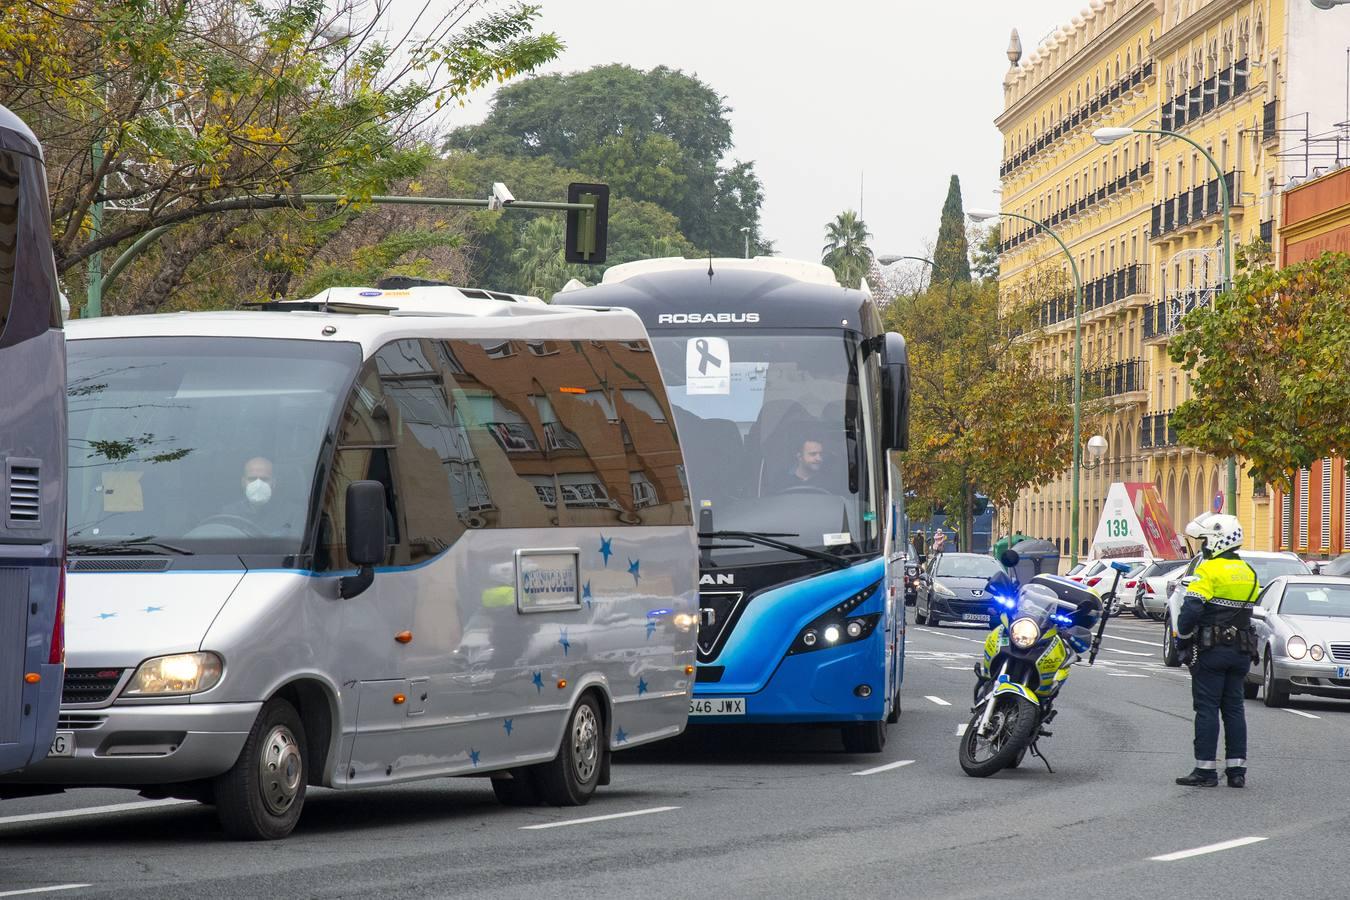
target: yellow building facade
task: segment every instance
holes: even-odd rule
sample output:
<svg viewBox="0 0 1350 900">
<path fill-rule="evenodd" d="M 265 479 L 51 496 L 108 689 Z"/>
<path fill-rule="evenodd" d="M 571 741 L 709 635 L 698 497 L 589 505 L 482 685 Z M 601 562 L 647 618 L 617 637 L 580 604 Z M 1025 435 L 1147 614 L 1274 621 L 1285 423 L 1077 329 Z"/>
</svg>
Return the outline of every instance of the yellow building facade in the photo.
<svg viewBox="0 0 1350 900">
<path fill-rule="evenodd" d="M 1273 46 L 1285 0 L 1095 0 L 1023 59 L 1016 32 L 1009 50 L 1004 113 L 995 121 L 1004 136 L 1001 209 L 1047 223 L 1069 245 L 1084 284 L 1082 344 L 1086 404 L 1084 434 L 1102 433 L 1109 445 L 1101 465 L 1081 472 L 1078 556 L 1086 553 L 1112 481 L 1149 481 L 1156 484 L 1177 527 L 1212 507 L 1227 484 L 1222 461 L 1179 445 L 1169 420 L 1173 409 L 1191 395 L 1187 374 L 1167 358 L 1166 343 L 1185 311 L 1210 297 L 1222 278 L 1220 182 L 1201 154 L 1177 138 L 1137 134 L 1103 147 L 1091 135 L 1102 127 L 1175 130 L 1197 141 L 1214 155 L 1233 194 L 1233 239 L 1246 242 L 1271 232 L 1274 150 L 1267 81 L 1278 69 L 1279 49 Z M 999 279 L 1007 302 L 1032 304 L 1040 327 L 1026 336 L 1043 371 L 1065 378 L 1073 372 L 1074 312 L 1066 258 L 1057 243 L 1024 221 L 1003 218 Z M 1054 541 L 1070 556 L 1071 471 L 1023 495 L 1013 507 L 1013 528 Z M 1238 510 L 1255 548 L 1271 544 L 1270 513 L 1266 492 L 1239 476 Z"/>
</svg>

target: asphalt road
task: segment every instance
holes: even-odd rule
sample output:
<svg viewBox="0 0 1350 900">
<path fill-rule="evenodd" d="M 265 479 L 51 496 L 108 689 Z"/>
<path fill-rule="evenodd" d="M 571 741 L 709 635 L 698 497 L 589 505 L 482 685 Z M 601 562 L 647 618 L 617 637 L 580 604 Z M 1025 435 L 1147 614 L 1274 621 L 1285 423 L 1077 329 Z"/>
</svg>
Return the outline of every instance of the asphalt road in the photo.
<svg viewBox="0 0 1350 900">
<path fill-rule="evenodd" d="M 1021 769 L 980 781 L 964 776 L 957 762 L 957 730 L 966 720 L 979 630 L 910 627 L 903 715 L 880 756 L 843 755 L 835 732 L 788 729 L 696 729 L 682 739 L 616 756 L 613 784 L 582 809 L 508 809 L 498 805 L 483 779 L 448 780 L 354 793 L 312 791 L 297 831 L 282 843 L 244 844 L 224 840 L 210 810 L 191 802 L 142 802 L 129 792 L 94 790 L 0 804 L 0 896 L 34 896 L 146 898 L 585 897 L 989 897 L 1022 896 L 1164 897 L 1345 896 L 1342 860 L 1350 829 L 1350 703 L 1295 698 L 1293 711 L 1247 702 L 1252 751 L 1248 789 L 1183 789 L 1172 782 L 1191 767 L 1189 675 L 1158 662 L 1159 624 L 1126 618 L 1113 620 L 1097 667 L 1075 670 L 1061 699 L 1053 737 L 1042 743 L 1055 772 L 1028 757 Z M 1170 859 L 1156 858 L 1245 839 L 1241 846 Z"/>
</svg>

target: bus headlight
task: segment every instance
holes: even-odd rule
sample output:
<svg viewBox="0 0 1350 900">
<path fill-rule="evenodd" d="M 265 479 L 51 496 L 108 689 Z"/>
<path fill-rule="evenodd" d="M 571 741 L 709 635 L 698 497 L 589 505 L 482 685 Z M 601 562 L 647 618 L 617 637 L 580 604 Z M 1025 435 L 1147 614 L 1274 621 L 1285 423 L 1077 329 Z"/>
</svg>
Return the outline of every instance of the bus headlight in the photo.
<svg viewBox="0 0 1350 900">
<path fill-rule="evenodd" d="M 882 613 L 856 614 L 855 610 L 868 600 L 874 597 L 883 583 L 879 580 L 856 592 L 809 623 L 799 632 L 788 651 L 788 655 L 827 649 L 867 639 L 880 624 Z"/>
<path fill-rule="evenodd" d="M 145 661 L 139 666 L 123 693 L 124 696 L 177 695 L 197 693 L 208 690 L 218 683 L 222 675 L 223 663 L 217 654 L 210 652 L 197 652 L 152 658 Z"/>
<path fill-rule="evenodd" d="M 1020 649 L 1026 649 L 1034 645 L 1040 639 L 1040 628 L 1033 620 L 1026 618 L 1019 618 L 1012 623 L 1011 630 L 1011 641 L 1014 646 Z"/>
</svg>

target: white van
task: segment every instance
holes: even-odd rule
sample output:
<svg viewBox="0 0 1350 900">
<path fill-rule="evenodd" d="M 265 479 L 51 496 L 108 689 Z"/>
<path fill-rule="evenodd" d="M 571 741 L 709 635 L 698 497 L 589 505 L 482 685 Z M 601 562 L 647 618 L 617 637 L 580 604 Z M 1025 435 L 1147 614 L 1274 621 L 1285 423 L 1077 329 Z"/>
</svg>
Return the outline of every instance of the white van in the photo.
<svg viewBox="0 0 1350 900">
<path fill-rule="evenodd" d="M 189 313 L 72 322 L 68 331 L 70 452 L 67 672 L 56 743 L 47 759 L 0 782 L 0 796 L 78 785 L 118 785 L 215 804 L 226 832 L 243 838 L 281 838 L 295 827 L 308 786 L 354 788 L 435 776 L 489 774 L 505 804 L 581 804 L 608 778 L 609 752 L 678 734 L 685 726 L 693 680 L 698 608 L 696 539 L 671 408 L 642 323 L 631 311 L 550 307 L 532 299 L 442 286 L 402 290 L 333 289 L 314 299 L 253 312 Z"/>
</svg>

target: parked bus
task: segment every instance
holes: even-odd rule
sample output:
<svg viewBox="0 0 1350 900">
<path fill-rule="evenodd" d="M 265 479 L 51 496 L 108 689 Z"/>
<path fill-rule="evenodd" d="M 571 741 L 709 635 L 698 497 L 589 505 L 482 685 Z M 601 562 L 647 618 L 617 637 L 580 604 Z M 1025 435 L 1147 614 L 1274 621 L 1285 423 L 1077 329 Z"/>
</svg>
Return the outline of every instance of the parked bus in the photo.
<svg viewBox="0 0 1350 900">
<path fill-rule="evenodd" d="M 632 312 L 553 309 L 536 300 L 447 286 L 403 290 L 333 289 L 310 301 L 269 304 L 265 310 L 114 318 L 74 322 L 69 329 L 73 473 L 69 507 L 69 669 L 62 706 L 66 750 L 0 783 L 0 795 L 79 785 L 117 785 L 213 803 L 228 834 L 251 839 L 282 837 L 295 827 L 308 787 L 355 788 L 437 776 L 492 774 L 492 786 L 505 804 L 581 804 L 608 778 L 610 752 L 679 734 L 685 727 L 693 678 L 697 611 L 697 548 L 671 409 L 646 332 Z"/>
<path fill-rule="evenodd" d="M 683 444 L 701 539 L 699 663 L 690 714 L 696 722 L 826 723 L 839 728 L 849 752 L 879 752 L 885 743 L 885 726 L 899 715 L 903 665 L 903 490 L 893 450 L 906 449 L 909 362 L 901 335 L 883 333 L 879 311 L 868 293 L 842 288 L 825 266 L 771 258 L 750 260 L 650 260 L 611 267 L 597 287 L 565 292 L 553 302 L 634 309 L 651 332 Z"/>
<path fill-rule="evenodd" d="M 18 117 L 0 105 L 0 479 L 0 698 L 0 772 L 13 771 L 43 758 L 59 739 L 55 737 L 63 670 L 63 572 L 66 458 L 65 353 L 57 276 L 52 252 L 49 207 L 43 156 L 36 137 Z"/>
</svg>

